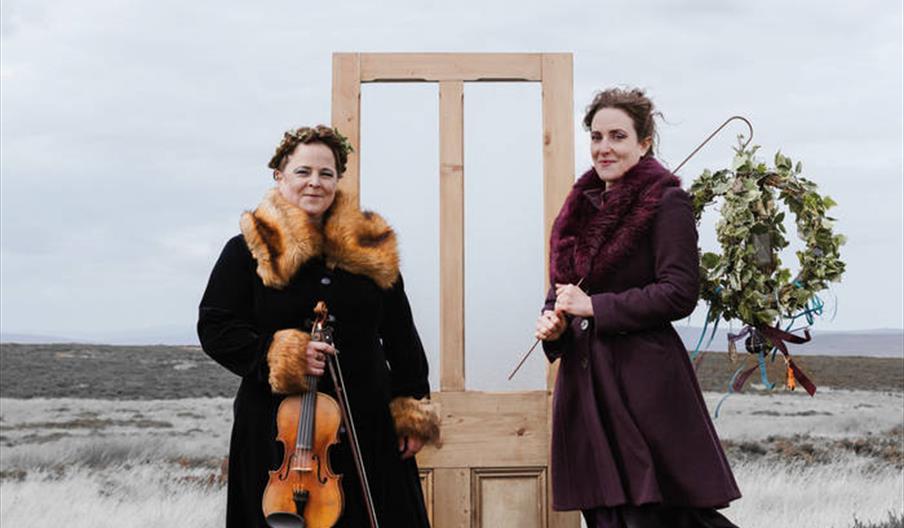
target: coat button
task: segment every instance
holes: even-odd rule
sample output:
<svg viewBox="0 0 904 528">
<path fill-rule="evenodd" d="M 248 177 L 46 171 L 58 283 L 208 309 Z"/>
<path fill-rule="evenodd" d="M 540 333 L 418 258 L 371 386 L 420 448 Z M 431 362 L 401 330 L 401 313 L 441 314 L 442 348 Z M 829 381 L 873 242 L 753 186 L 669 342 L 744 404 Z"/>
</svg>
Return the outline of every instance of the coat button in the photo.
<svg viewBox="0 0 904 528">
<path fill-rule="evenodd" d="M 589 323 L 588 319 L 583 319 L 580 324 L 580 329 L 583 330 L 587 330 L 588 326 L 589 328 Z"/>
<path fill-rule="evenodd" d="M 328 277 L 323 277 L 320 281 L 322 285 L 327 286 L 331 284 L 331 279 Z"/>
<path fill-rule="evenodd" d="M 588 358 L 586 356 L 582 356 L 584 357 L 581 357 L 580 361 L 582 368 L 587 369 L 589 364 Z"/>
</svg>

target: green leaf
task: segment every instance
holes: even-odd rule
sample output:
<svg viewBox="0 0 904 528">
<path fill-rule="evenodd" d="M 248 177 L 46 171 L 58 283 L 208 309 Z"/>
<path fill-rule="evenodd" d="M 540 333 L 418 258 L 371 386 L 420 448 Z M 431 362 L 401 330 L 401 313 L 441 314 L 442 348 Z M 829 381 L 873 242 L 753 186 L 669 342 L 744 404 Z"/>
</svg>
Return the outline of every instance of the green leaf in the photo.
<svg viewBox="0 0 904 528">
<path fill-rule="evenodd" d="M 722 195 L 726 193 L 731 187 L 731 183 L 727 181 L 723 181 L 716 184 L 713 188 L 713 192 L 717 195 Z"/>
<path fill-rule="evenodd" d="M 782 155 L 780 151 L 775 154 L 775 164 L 777 168 L 786 170 L 790 170 L 792 166 L 792 163 L 790 159 Z"/>
<path fill-rule="evenodd" d="M 708 269 L 712 269 L 718 266 L 720 259 L 719 255 L 711 252 L 706 252 L 701 257 L 701 262 L 704 268 Z"/>
</svg>

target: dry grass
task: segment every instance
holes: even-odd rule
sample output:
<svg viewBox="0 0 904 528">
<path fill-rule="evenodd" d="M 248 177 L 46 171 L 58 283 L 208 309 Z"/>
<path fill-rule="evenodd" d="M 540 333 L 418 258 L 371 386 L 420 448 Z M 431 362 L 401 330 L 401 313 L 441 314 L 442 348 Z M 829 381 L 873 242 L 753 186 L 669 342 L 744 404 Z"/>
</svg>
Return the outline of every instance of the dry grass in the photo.
<svg viewBox="0 0 904 528">
<path fill-rule="evenodd" d="M 90 527 L 223 526 L 225 512 L 225 462 L 236 378 L 210 361 L 198 349 L 173 347 L 17 346 L 0 346 L 3 362 L 0 383 L 0 525 Z M 744 496 L 724 512 L 742 528 L 852 528 L 899 528 L 904 515 L 902 461 L 904 457 L 904 390 L 901 386 L 904 367 L 900 359 L 807 357 L 800 361 L 821 387 L 815 399 L 802 392 L 767 391 L 755 384 L 724 402 L 717 425 Z M 733 369 L 725 358 L 710 354 L 699 371 L 702 386 L 718 391 L 705 393 L 707 404 L 713 410 L 723 396 L 722 390 Z M 887 391 L 838 390 L 866 386 Z"/>
<path fill-rule="evenodd" d="M 103 526 L 140 527 L 174 526 L 222 527 L 225 513 L 225 479 L 223 468 L 231 419 L 231 402 L 228 398 L 126 401 L 0 398 L 0 523 L 4 526 L 65 526 L 75 528 Z M 716 424 L 725 444 L 744 497 L 724 512 L 742 528 L 789 526 L 797 528 L 851 528 L 859 521 L 861 526 L 891 527 L 888 514 L 904 515 L 901 454 L 904 447 L 904 417 L 900 414 L 904 397 L 901 393 L 826 391 L 815 399 L 795 393 L 743 394 L 732 397 Z M 46 497 L 59 497 L 60 508 L 48 508 Z M 712 406 L 722 395 L 706 393 L 707 402 Z"/>
<path fill-rule="evenodd" d="M 4 480 L 0 489 L 0 524 L 12 527 L 65 526 L 69 528 L 108 526 L 145 528 L 178 526 L 203 527 L 223 526 L 225 519 L 225 488 L 221 485 L 209 485 L 204 481 L 203 472 L 156 461 L 148 461 L 137 464 L 112 464 L 100 470 L 78 465 L 68 467 L 59 472 L 44 470 L 33 471 L 14 480 Z"/>
<path fill-rule="evenodd" d="M 871 523 L 886 520 L 889 512 L 904 516 L 904 480 L 900 469 L 889 466 L 878 466 L 858 456 L 837 456 L 831 463 L 816 465 L 796 463 L 743 462 L 734 464 L 735 475 L 745 496 L 725 511 L 726 515 L 742 528 L 770 527 L 823 528 L 850 528 L 858 520 Z"/>
<path fill-rule="evenodd" d="M 145 401 L 116 401 L 64 399 L 0 400 L 0 427 L 3 448 L 0 452 L 0 524 L 7 526 L 65 526 L 74 528 L 103 526 L 144 527 L 190 526 L 194 527 L 223 526 L 225 519 L 225 458 L 231 414 L 231 401 L 225 398 Z M 46 497 L 56 497 L 60 507 L 48 508 Z"/>
<path fill-rule="evenodd" d="M 896 514 L 890 511 L 887 519 L 883 521 L 879 521 L 871 523 L 863 523 L 858 518 L 852 528 L 904 528 L 904 514 Z"/>
<path fill-rule="evenodd" d="M 115 463 L 103 468 L 71 466 L 61 471 L 33 470 L 17 478 L 5 479 L 0 487 L 0 523 L 6 526 L 66 526 L 70 528 L 105 526 L 134 527 L 162 527 L 175 526 L 214 527 L 223 525 L 225 512 L 225 488 L 211 468 L 187 466 L 165 461 L 147 461 L 135 465 Z M 904 514 L 901 498 L 904 493 L 900 471 L 889 468 L 883 470 L 867 469 L 862 460 L 849 459 L 830 464 L 815 466 L 746 462 L 735 465 L 736 476 L 746 496 L 724 512 L 743 528 L 790 526 L 802 528 L 848 528 L 857 523 L 879 523 L 887 520 L 889 513 Z M 46 497 L 59 497 L 66 507 L 48 508 Z"/>
</svg>

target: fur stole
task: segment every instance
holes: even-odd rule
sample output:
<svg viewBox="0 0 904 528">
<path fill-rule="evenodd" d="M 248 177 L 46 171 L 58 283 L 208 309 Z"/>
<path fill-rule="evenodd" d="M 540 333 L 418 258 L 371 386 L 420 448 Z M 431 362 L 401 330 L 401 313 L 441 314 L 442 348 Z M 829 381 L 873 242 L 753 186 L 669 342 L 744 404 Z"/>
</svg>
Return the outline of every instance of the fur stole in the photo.
<svg viewBox="0 0 904 528">
<path fill-rule="evenodd" d="M 550 243 L 550 282 L 575 284 L 583 278 L 584 291 L 596 289 L 604 280 L 606 275 L 635 250 L 648 232 L 656 213 L 663 194 L 667 188 L 679 186 L 681 181 L 650 156 L 642 159 L 624 175 L 620 182 L 604 193 L 604 202 L 598 207 L 588 194 L 603 193 L 604 184 L 593 168 L 588 171 L 575 183 L 552 228 Z"/>
<path fill-rule="evenodd" d="M 257 272 L 266 286 L 278 289 L 284 288 L 303 264 L 313 258 L 322 256 L 330 268 L 340 268 L 351 273 L 367 276 L 383 289 L 389 289 L 399 277 L 399 260 L 395 233 L 382 217 L 372 212 L 363 212 L 338 189 L 333 203 L 325 215 L 322 229 L 310 221 L 306 212 L 289 202 L 275 188 L 268 191 L 257 209 L 242 214 L 240 225 L 246 244 L 257 262 Z"/>
</svg>

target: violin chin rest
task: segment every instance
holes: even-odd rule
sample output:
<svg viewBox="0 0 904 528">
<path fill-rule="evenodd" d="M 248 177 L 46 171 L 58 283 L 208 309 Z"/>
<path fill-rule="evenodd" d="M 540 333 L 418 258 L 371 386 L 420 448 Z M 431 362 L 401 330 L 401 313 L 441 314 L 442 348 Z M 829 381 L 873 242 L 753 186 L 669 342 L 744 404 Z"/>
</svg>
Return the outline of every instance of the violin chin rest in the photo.
<svg viewBox="0 0 904 528">
<path fill-rule="evenodd" d="M 303 518 L 296 514 L 288 512 L 274 512 L 267 516 L 266 519 L 267 524 L 272 528 L 305 528 L 305 522 Z"/>
</svg>

